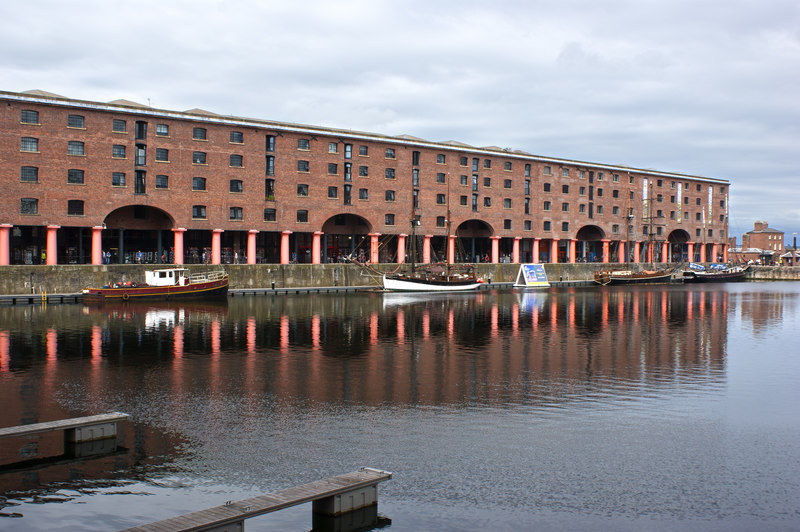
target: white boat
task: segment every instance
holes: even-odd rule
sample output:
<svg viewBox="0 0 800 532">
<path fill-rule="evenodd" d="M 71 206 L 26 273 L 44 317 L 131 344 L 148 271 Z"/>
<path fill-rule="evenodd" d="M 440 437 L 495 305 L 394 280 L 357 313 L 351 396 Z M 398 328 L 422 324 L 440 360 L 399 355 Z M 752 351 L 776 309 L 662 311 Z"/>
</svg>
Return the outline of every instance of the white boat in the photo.
<svg viewBox="0 0 800 532">
<path fill-rule="evenodd" d="M 452 275 L 448 277 L 438 275 L 424 276 L 418 272 L 412 276 L 408 275 L 383 275 L 383 289 L 391 291 L 405 291 L 409 292 L 413 291 L 417 292 L 422 291 L 432 292 L 449 291 L 462 291 L 477 290 L 483 283 L 472 276 L 466 276 Z"/>
</svg>

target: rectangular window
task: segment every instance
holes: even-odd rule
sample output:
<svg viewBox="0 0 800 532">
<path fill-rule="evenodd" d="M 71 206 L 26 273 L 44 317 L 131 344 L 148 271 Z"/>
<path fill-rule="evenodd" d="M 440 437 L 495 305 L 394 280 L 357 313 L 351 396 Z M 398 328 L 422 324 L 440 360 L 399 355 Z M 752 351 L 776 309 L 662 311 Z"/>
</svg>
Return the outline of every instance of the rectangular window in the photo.
<svg viewBox="0 0 800 532">
<path fill-rule="evenodd" d="M 275 150 L 275 143 L 276 139 L 275 136 L 271 135 L 267 135 L 266 137 L 265 146 L 265 151 L 268 152 L 274 152 Z"/>
<path fill-rule="evenodd" d="M 436 219 L 436 226 L 439 227 L 444 227 L 445 225 L 446 220 L 445 216 L 437 216 Z"/>
<path fill-rule="evenodd" d="M 490 187 L 491 185 L 491 178 L 487 177 L 485 177 L 483 181 L 483 186 L 486 187 Z"/>
<path fill-rule="evenodd" d="M 265 178 L 265 200 L 274 201 L 275 199 L 274 179 L 270 178 Z"/>
<path fill-rule="evenodd" d="M 346 205 L 351 205 L 351 193 L 352 185 L 344 185 L 344 190 L 343 203 Z"/>
<path fill-rule="evenodd" d="M 510 219 L 504 219 L 504 229 L 506 230 L 510 230 L 512 227 L 512 220 Z"/>
<path fill-rule="evenodd" d="M 334 154 L 338 153 L 338 143 L 336 142 L 329 142 L 328 147 L 328 153 Z"/>
<path fill-rule="evenodd" d="M 524 223 L 524 230 L 527 231 L 531 231 L 532 229 L 532 221 L 530 220 L 525 220 Z"/>
<path fill-rule="evenodd" d="M 20 181 L 25 182 L 38 182 L 38 168 L 30 166 L 22 166 L 20 173 Z"/>
<path fill-rule="evenodd" d="M 528 197 L 531 193 L 531 180 L 525 180 L 524 190 L 524 194 Z"/>
<path fill-rule="evenodd" d="M 67 209 L 67 216 L 84 216 L 84 200 L 68 200 Z"/>
<path fill-rule="evenodd" d="M 385 193 L 385 201 L 390 202 L 396 201 L 395 200 L 395 191 L 393 190 L 386 190 Z"/>
<path fill-rule="evenodd" d="M 597 181 L 602 181 L 603 177 L 603 173 L 602 172 L 598 172 L 597 175 Z"/>
<path fill-rule="evenodd" d="M 345 163 L 344 168 L 344 181 L 352 181 L 352 163 Z"/>
<path fill-rule="evenodd" d="M 308 221 L 308 211 L 306 210 L 297 210 L 296 213 L 296 221 L 299 223 L 307 223 Z"/>
<path fill-rule="evenodd" d="M 579 186 L 579 195 L 581 196 L 585 196 L 586 192 L 586 188 L 585 186 L 581 186 L 580 188 Z"/>
<path fill-rule="evenodd" d="M 206 153 L 204 152 L 199 151 L 195 151 L 193 152 L 192 163 L 195 164 L 206 164 Z"/>
<path fill-rule="evenodd" d="M 194 205 L 192 208 L 192 218 L 197 219 L 206 219 L 206 205 Z"/>
<path fill-rule="evenodd" d="M 156 127 L 156 136 L 169 136 L 169 126 L 166 124 L 157 124 Z"/>
<path fill-rule="evenodd" d="M 544 167 L 543 171 L 544 175 L 549 176 L 551 175 L 551 167 L 549 166 L 544 166 Z"/>
<path fill-rule="evenodd" d="M 505 162 L 504 165 L 504 170 L 507 171 L 511 171 L 512 169 L 512 163 L 510 162 Z"/>
<path fill-rule="evenodd" d="M 138 140 L 146 139 L 147 133 L 147 122 L 143 121 L 135 121 L 135 139 Z"/>
<path fill-rule="evenodd" d="M 504 198 L 504 208 L 507 209 L 511 209 L 512 207 L 512 202 L 511 198 Z"/>
<path fill-rule="evenodd" d="M 345 144 L 344 147 L 344 158 L 347 159 L 351 159 L 352 157 L 352 144 Z"/>
<path fill-rule="evenodd" d="M 579 207 L 579 213 L 584 214 L 586 211 L 586 205 L 584 204 L 580 204 Z"/>
<path fill-rule="evenodd" d="M 112 175 L 112 183 L 111 181 L 112 186 L 121 187 L 126 186 L 126 174 L 122 172 L 113 172 Z"/>
<path fill-rule="evenodd" d="M 266 156 L 266 175 L 270 176 L 274 176 L 275 174 L 275 157 L 273 156 L 268 156 L 270 155 Z"/>
<path fill-rule="evenodd" d="M 84 184 L 84 170 L 76 169 L 68 169 L 68 177 L 67 182 L 70 184 Z"/>
<path fill-rule="evenodd" d="M 436 197 L 436 203 L 439 204 L 445 204 L 446 202 L 446 198 L 445 194 L 437 194 Z"/>
<path fill-rule="evenodd" d="M 395 224 L 395 215 L 393 214 L 386 214 L 385 217 L 385 225 L 390 226 L 394 226 Z"/>
<path fill-rule="evenodd" d="M 338 187 L 334 186 L 329 186 L 328 189 L 328 198 L 334 199 L 338 197 Z"/>
<path fill-rule="evenodd" d="M 544 192 L 550 192 L 551 190 L 551 184 L 546 182 L 544 183 L 543 184 L 543 188 Z"/>
<path fill-rule="evenodd" d="M 524 176 L 526 177 L 530 177 L 531 175 L 531 164 L 525 164 L 524 171 Z"/>
<path fill-rule="evenodd" d="M 467 206 L 468 202 L 468 198 L 466 195 L 462 195 L 461 197 L 460 195 L 460 205 L 463 206 Z"/>
<path fill-rule="evenodd" d="M 569 185 L 562 185 L 562 193 L 567 194 L 569 193 Z"/>
<path fill-rule="evenodd" d="M 310 150 L 310 144 L 309 139 L 302 139 L 302 138 L 297 140 L 297 149 L 300 150 L 306 151 Z"/>
<path fill-rule="evenodd" d="M 229 166 L 234 167 L 242 167 L 243 165 L 243 156 L 239 154 L 231 154 L 229 157 Z"/>
<path fill-rule="evenodd" d="M 146 165 L 146 145 L 142 144 L 136 144 L 135 149 L 135 165 L 140 166 Z"/>
<path fill-rule="evenodd" d="M 234 206 L 229 208 L 229 216 L 230 220 L 242 220 L 243 218 L 243 207 Z"/>
<path fill-rule="evenodd" d="M 235 179 L 231 179 L 229 183 L 229 191 L 232 193 L 243 193 L 243 181 L 241 180 Z"/>
<path fill-rule="evenodd" d="M 163 162 L 169 162 L 169 150 L 164 148 L 156 148 L 155 159 L 156 161 Z"/>
<path fill-rule="evenodd" d="M 491 207 L 491 197 L 484 197 L 484 201 L 483 203 L 485 207 Z"/>
<path fill-rule="evenodd" d="M 307 197 L 309 194 L 309 185 L 307 184 L 298 184 L 297 187 L 297 196 L 303 197 Z"/>
<path fill-rule="evenodd" d="M 68 141 L 68 155 L 72 155 L 81 156 L 85 155 L 84 147 L 84 143 L 79 141 Z"/>
<path fill-rule="evenodd" d="M 474 172 L 478 172 L 479 168 L 479 158 L 473 158 L 472 161 L 472 171 Z"/>
<path fill-rule="evenodd" d="M 620 181 L 619 174 L 613 174 L 612 181 L 612 182 L 617 183 Z"/>
<path fill-rule="evenodd" d="M 468 176 L 466 175 L 461 175 L 460 178 L 460 184 L 464 186 L 468 185 Z"/>
<path fill-rule="evenodd" d="M 546 211 L 550 211 L 551 207 L 551 202 L 549 201 L 544 201 L 543 206 L 543 210 Z"/>
<path fill-rule="evenodd" d="M 22 110 L 21 115 L 20 122 L 28 124 L 39 124 L 39 115 L 38 111 L 32 110 Z"/>
<path fill-rule="evenodd" d="M 364 188 L 360 188 L 359 191 L 359 199 L 362 200 L 368 200 L 369 196 L 368 189 Z"/>
<path fill-rule="evenodd" d="M 619 198 L 619 190 L 615 189 L 612 192 L 612 197 L 615 198 Z"/>
<path fill-rule="evenodd" d="M 207 130 L 204 128 L 198 127 L 194 127 L 193 130 L 193 137 L 191 137 L 195 140 L 207 140 Z"/>
<path fill-rule="evenodd" d="M 264 211 L 264 221 L 267 222 L 275 222 L 276 220 L 276 209 L 272 208 L 265 208 Z"/>
<path fill-rule="evenodd" d="M 112 148 L 112 157 L 115 158 L 120 158 L 124 159 L 126 156 L 126 146 L 122 145 L 113 145 Z"/>
<path fill-rule="evenodd" d="M 472 194 L 472 199 L 471 204 L 473 213 L 478 211 L 478 194 Z"/>
<path fill-rule="evenodd" d="M 298 160 L 297 165 L 297 171 L 300 172 L 309 172 L 309 161 L 302 160 Z"/>
<path fill-rule="evenodd" d="M 239 131 L 231 131 L 230 134 L 230 143 L 241 144 L 243 144 L 244 140 L 243 139 L 243 132 Z"/>
<path fill-rule="evenodd" d="M 446 158 L 445 154 L 437 154 L 437 164 L 445 164 L 446 162 Z"/>
<path fill-rule="evenodd" d="M 417 166 L 420 164 L 420 152 L 418 151 L 412 151 L 412 165 Z"/>
<path fill-rule="evenodd" d="M 603 206 L 601 205 L 597 205 L 596 210 L 597 214 L 600 215 L 603 213 Z"/>
<path fill-rule="evenodd" d="M 328 166 L 328 174 L 331 175 L 336 175 L 338 172 L 338 165 L 335 163 L 329 163 Z"/>
<path fill-rule="evenodd" d="M 490 169 L 491 167 L 491 160 L 489 159 L 485 159 L 484 162 L 484 168 L 486 169 Z"/>
<path fill-rule="evenodd" d="M 562 229 L 561 227 L 562 232 L 568 232 L 569 230 L 569 222 L 562 222 Z"/>
<path fill-rule="evenodd" d="M 146 171 L 137 170 L 135 171 L 134 194 L 146 194 Z"/>
<path fill-rule="evenodd" d="M 413 169 L 412 170 L 412 186 L 419 186 L 419 169 L 415 168 Z"/>
<path fill-rule="evenodd" d="M 197 191 L 206 191 L 206 178 L 202 177 L 193 177 L 192 184 L 192 190 Z"/>
<path fill-rule="evenodd" d="M 85 129 L 85 121 L 84 116 L 69 114 L 68 117 L 68 127 L 72 128 Z"/>
<path fill-rule="evenodd" d="M 412 192 L 412 207 L 416 209 L 417 208 L 419 208 L 419 190 L 417 189 L 413 189 Z"/>
<path fill-rule="evenodd" d="M 368 177 L 368 167 L 366 166 L 359 166 L 359 176 L 364 177 Z"/>
<path fill-rule="evenodd" d="M 569 210 L 569 204 L 568 202 L 564 202 L 563 204 L 562 202 L 562 212 L 568 212 Z"/>
<path fill-rule="evenodd" d="M 385 158 L 390 159 L 395 159 L 395 149 L 391 148 L 386 148 L 385 151 Z"/>
<path fill-rule="evenodd" d="M 530 215 L 530 205 L 531 199 L 528 197 L 527 196 L 524 200 L 524 214 L 528 215 L 529 213 Z"/>
<path fill-rule="evenodd" d="M 385 171 L 385 178 L 388 179 L 395 179 L 395 169 L 393 168 L 386 168 Z"/>
<path fill-rule="evenodd" d="M 513 188 L 512 187 L 512 180 L 510 179 L 505 179 L 504 182 L 504 188 L 507 189 Z"/>
<path fill-rule="evenodd" d="M 38 199 L 34 198 L 21 198 L 20 209 L 20 214 L 31 215 L 38 215 Z"/>
<path fill-rule="evenodd" d="M 567 168 L 562 168 L 562 177 L 569 177 L 569 169 Z"/>
<path fill-rule="evenodd" d="M 113 119 L 112 124 L 112 131 L 119 133 L 125 133 L 127 130 L 127 124 L 125 120 L 117 119 Z"/>
<path fill-rule="evenodd" d="M 612 214 L 616 216 L 619 215 L 620 208 L 618 206 L 614 206 L 612 209 Z"/>
<path fill-rule="evenodd" d="M 156 179 L 155 186 L 156 189 L 168 189 L 169 187 L 169 179 L 167 175 L 156 175 Z"/>
<path fill-rule="evenodd" d="M 368 146 L 364 145 L 360 145 L 362 146 L 359 146 L 359 155 L 362 156 L 368 156 Z"/>
<path fill-rule="evenodd" d="M 547 232 L 551 231 L 551 222 L 549 221 L 544 221 L 543 224 L 543 230 Z"/>
<path fill-rule="evenodd" d="M 617 224 L 613 224 L 612 227 L 612 233 L 617 234 L 619 233 L 619 225 Z"/>
<path fill-rule="evenodd" d="M 598 188 L 596 191 L 597 193 L 597 197 L 602 197 L 603 195 L 603 190 L 602 188 Z"/>
</svg>

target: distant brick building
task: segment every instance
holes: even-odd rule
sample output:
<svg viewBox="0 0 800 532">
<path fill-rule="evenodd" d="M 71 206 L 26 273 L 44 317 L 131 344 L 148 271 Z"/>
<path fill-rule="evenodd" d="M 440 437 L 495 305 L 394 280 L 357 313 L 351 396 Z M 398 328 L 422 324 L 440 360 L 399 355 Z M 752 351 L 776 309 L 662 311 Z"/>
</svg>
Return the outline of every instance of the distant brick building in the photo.
<svg viewBox="0 0 800 532">
<path fill-rule="evenodd" d="M 446 252 L 454 261 L 571 262 L 589 260 L 608 262 L 711 261 L 727 253 L 728 180 L 532 155 L 522 151 L 359 132 L 220 115 L 197 109 L 182 112 L 157 109 L 123 100 L 106 103 L 79 101 L 40 91 L 20 93 L 0 92 L 0 264 L 135 262 L 215 263 L 240 261 L 250 263 L 331 262 L 353 253 L 373 262 L 404 262 L 413 216 L 418 220 L 419 256 L 425 261 L 443 260 Z"/>
<path fill-rule="evenodd" d="M 768 223 L 764 221 L 755 221 L 753 230 L 742 234 L 742 244 L 741 248 L 734 248 L 731 252 L 736 261 L 741 262 L 756 261 L 762 264 L 775 264 L 779 262 L 781 255 L 785 252 L 784 241 L 784 232 L 779 230 L 768 227 Z"/>
</svg>

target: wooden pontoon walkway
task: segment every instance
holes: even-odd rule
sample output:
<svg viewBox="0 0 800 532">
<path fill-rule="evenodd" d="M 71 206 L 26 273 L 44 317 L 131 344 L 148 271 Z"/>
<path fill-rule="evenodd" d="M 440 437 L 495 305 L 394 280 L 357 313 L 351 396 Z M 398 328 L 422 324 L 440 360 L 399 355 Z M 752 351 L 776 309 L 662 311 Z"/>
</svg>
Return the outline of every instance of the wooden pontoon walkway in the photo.
<svg viewBox="0 0 800 532">
<path fill-rule="evenodd" d="M 376 489 L 377 483 L 391 479 L 392 473 L 370 468 L 362 468 L 354 472 L 267 494 L 151 523 L 127 529 L 123 532 L 150 532 L 199 531 L 215 529 L 243 523 L 245 519 L 313 501 L 327 506 L 340 496 L 345 496 L 355 493 L 359 496 L 363 495 L 363 490 Z M 342 501 L 340 510 L 335 513 L 344 513 L 377 503 L 377 495 L 372 501 L 368 495 L 363 501 Z"/>
</svg>

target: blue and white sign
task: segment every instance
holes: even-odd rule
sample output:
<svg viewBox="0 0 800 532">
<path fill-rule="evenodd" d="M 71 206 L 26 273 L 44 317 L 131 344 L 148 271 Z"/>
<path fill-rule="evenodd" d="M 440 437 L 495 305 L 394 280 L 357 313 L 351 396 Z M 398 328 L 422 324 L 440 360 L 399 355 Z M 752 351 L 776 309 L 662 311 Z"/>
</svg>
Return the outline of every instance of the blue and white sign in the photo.
<svg viewBox="0 0 800 532">
<path fill-rule="evenodd" d="M 550 286 L 547 277 L 543 264 L 521 264 L 515 284 L 515 286 L 532 287 L 539 287 L 546 288 Z"/>
</svg>

